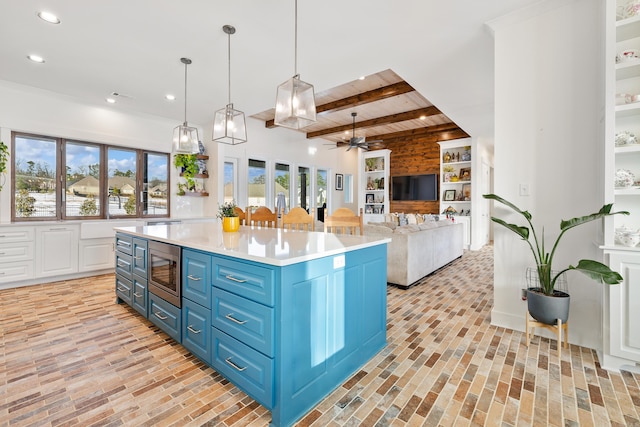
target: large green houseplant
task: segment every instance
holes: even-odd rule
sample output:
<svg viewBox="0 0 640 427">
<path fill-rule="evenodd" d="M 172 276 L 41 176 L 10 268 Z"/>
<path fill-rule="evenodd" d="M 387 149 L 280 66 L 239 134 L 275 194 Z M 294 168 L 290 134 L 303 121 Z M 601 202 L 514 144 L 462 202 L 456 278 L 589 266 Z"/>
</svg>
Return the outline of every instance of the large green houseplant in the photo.
<svg viewBox="0 0 640 427">
<path fill-rule="evenodd" d="M 622 276 L 604 264 L 594 260 L 581 259 L 576 266 L 571 265 L 558 269 L 553 269 L 553 262 L 559 242 L 567 231 L 581 225 L 607 216 L 619 214 L 630 215 L 627 211 L 611 212 L 612 204 L 605 205 L 597 212 L 586 216 L 578 217 L 567 220 L 560 220 L 560 233 L 553 244 L 550 253 L 545 245 L 544 234 L 537 233 L 532 223 L 532 216 L 528 211 L 524 211 L 503 198 L 494 194 L 486 194 L 482 197 L 501 203 L 522 216 L 529 226 L 508 223 L 500 218 L 492 217 L 492 221 L 512 231 L 528 244 L 534 259 L 539 286 L 529 289 L 529 291 L 551 297 L 564 295 L 555 289 L 559 278 L 567 271 L 576 270 L 601 283 L 610 284 L 619 284 L 622 280 Z M 546 323 L 555 323 L 554 318 L 551 322 L 536 318 L 535 309 L 533 313 L 530 300 L 529 304 L 529 310 L 533 317 Z M 568 318 L 568 301 L 567 299 L 566 316 Z M 564 318 L 563 323 L 568 319 Z"/>
<path fill-rule="evenodd" d="M 197 158 L 195 154 L 176 154 L 174 157 L 174 167 L 175 167 L 181 170 L 181 175 L 186 181 L 186 190 L 192 191 L 195 187 L 195 180 L 193 179 L 199 171 L 198 163 L 197 162 Z M 185 184 L 179 186 L 178 195 L 184 195 L 184 189 Z"/>
</svg>

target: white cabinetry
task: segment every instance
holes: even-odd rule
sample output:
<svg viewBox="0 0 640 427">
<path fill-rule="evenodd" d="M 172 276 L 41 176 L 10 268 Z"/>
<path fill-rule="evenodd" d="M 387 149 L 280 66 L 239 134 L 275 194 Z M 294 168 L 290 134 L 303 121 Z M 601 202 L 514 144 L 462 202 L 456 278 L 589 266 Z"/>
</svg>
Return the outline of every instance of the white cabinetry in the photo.
<svg viewBox="0 0 640 427">
<path fill-rule="evenodd" d="M 98 239 L 81 239 L 79 242 L 79 271 L 84 272 L 95 271 L 114 268 L 115 262 L 115 257 L 114 238 L 102 238 Z"/>
<path fill-rule="evenodd" d="M 0 227 L 0 283 L 7 283 L 34 278 L 34 227 Z"/>
<path fill-rule="evenodd" d="M 364 223 L 371 222 L 384 222 L 384 214 L 389 213 L 389 191 L 390 181 L 389 177 L 390 157 L 390 150 L 384 148 L 383 150 L 365 151 L 361 150 L 359 155 L 360 159 L 359 166 L 360 172 L 359 208 L 363 208 L 364 219 Z"/>
<path fill-rule="evenodd" d="M 440 142 L 440 213 L 453 217 L 454 221 L 460 222 L 465 226 L 463 236 L 464 248 L 468 249 L 471 242 L 472 175 L 472 148 L 470 139 L 457 140 Z"/>
<path fill-rule="evenodd" d="M 640 15 L 623 17 L 616 14 L 628 0 L 606 2 L 606 63 L 605 160 L 605 202 L 614 204 L 614 210 L 628 210 L 631 216 L 618 215 L 606 219 L 603 250 L 610 266 L 625 278 L 621 285 L 604 287 L 604 352 L 601 365 L 608 369 L 618 369 L 621 365 L 640 363 L 640 247 L 628 248 L 621 245 L 615 240 L 615 229 L 623 226 L 633 229 L 640 229 L 640 184 L 640 111 L 640 103 L 629 97 L 625 99 L 621 94 L 635 95 L 640 94 L 640 59 L 631 57 L 621 58 L 624 51 L 630 49 L 640 49 Z M 616 178 L 620 171 L 630 171 L 635 177 L 633 185 L 622 188 Z M 622 138 L 631 134 L 635 136 L 636 141 L 632 138 Z"/>
<path fill-rule="evenodd" d="M 79 227 L 76 225 L 57 225 L 51 226 L 36 227 L 36 277 L 42 277 L 56 275 L 74 274 L 78 272 L 78 241 Z"/>
</svg>

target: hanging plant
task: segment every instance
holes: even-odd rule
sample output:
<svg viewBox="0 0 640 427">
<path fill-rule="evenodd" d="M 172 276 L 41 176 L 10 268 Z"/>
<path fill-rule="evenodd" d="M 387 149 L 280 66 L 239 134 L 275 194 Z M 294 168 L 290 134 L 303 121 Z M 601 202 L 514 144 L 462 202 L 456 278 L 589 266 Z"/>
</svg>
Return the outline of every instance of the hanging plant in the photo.
<svg viewBox="0 0 640 427">
<path fill-rule="evenodd" d="M 7 163 L 9 156 L 9 150 L 6 144 L 0 141 L 0 192 L 4 184 L 5 175 L 7 171 Z"/>
<path fill-rule="evenodd" d="M 182 170 L 181 175 L 186 181 L 187 190 L 193 190 L 195 186 L 194 176 L 199 173 L 199 167 L 196 154 L 176 154 L 174 157 L 174 161 L 173 163 L 175 167 Z M 178 195 L 182 195 L 183 190 L 179 188 Z"/>
</svg>

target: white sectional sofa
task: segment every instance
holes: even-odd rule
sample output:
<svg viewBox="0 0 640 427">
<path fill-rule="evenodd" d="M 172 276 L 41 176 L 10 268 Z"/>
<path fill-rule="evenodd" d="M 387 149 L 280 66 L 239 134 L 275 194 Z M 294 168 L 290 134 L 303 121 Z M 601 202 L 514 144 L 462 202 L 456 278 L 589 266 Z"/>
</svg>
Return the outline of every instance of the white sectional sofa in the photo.
<svg viewBox="0 0 640 427">
<path fill-rule="evenodd" d="M 463 252 L 463 224 L 445 220 L 441 221 L 396 226 L 385 223 L 375 224 L 366 224 L 364 228 L 364 234 L 371 236 L 389 237 L 392 241 L 387 248 L 387 282 L 405 288 L 413 284 L 417 281 L 462 256 Z"/>
</svg>

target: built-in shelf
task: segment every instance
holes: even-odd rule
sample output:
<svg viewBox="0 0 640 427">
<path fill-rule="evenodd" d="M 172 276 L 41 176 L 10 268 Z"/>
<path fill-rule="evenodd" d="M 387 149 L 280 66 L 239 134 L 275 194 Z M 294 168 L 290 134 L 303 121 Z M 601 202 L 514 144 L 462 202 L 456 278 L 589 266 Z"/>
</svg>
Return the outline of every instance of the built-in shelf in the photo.
<svg viewBox="0 0 640 427">
<path fill-rule="evenodd" d="M 208 197 L 210 193 L 206 192 L 195 192 L 187 191 L 189 192 L 185 192 L 184 196 L 197 197 Z"/>
</svg>

